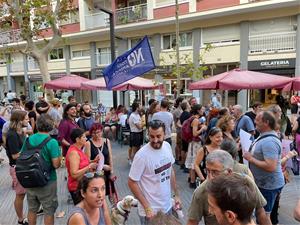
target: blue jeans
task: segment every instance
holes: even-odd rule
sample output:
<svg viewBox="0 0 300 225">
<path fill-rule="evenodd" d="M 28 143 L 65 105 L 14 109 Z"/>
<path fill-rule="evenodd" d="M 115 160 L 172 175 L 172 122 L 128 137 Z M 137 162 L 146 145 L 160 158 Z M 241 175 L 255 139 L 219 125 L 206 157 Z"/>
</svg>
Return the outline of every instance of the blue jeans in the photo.
<svg viewBox="0 0 300 225">
<path fill-rule="evenodd" d="M 149 221 L 149 219 L 148 219 L 144 216 L 140 216 L 139 214 L 140 221 L 140 225 L 148 225 Z M 171 215 L 172 214 L 172 208 L 166 213 L 164 214 Z"/>
<path fill-rule="evenodd" d="M 283 187 L 280 188 L 272 190 L 262 189 L 264 188 L 259 188 L 260 191 L 262 195 L 263 195 L 267 202 L 267 204 L 268 205 L 264 206 L 265 212 L 270 214 L 272 211 L 275 201 L 277 197 L 280 193 Z"/>
</svg>

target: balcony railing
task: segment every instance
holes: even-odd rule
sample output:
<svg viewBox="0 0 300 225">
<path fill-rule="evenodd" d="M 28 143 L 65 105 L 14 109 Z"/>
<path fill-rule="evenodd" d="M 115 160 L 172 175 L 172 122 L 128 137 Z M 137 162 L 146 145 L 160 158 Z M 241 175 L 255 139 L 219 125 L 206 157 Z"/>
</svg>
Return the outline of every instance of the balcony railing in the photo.
<svg viewBox="0 0 300 225">
<path fill-rule="evenodd" d="M 38 65 L 37 61 L 36 61 L 32 59 L 28 60 L 28 70 L 31 71 L 29 70 L 34 70 L 39 69 L 39 65 Z"/>
<path fill-rule="evenodd" d="M 119 24 L 125 24 L 139 21 L 148 19 L 147 18 L 147 4 L 139 4 L 141 5 L 137 5 L 124 8 L 116 9 L 116 23 Z"/>
<path fill-rule="evenodd" d="M 15 29 L 8 31 L 0 32 L 0 45 L 3 45 L 12 43 L 24 40 L 22 39 L 20 33 L 21 35 L 21 30 L 19 29 Z"/>
<path fill-rule="evenodd" d="M 10 64 L 10 71 L 13 72 L 19 72 L 24 71 L 24 68 L 23 61 L 19 60 L 21 61 L 12 61 Z"/>
<path fill-rule="evenodd" d="M 259 53 L 270 52 L 295 51 L 296 49 L 296 32 L 292 31 L 294 32 L 286 32 L 276 33 L 257 35 L 251 35 L 249 38 L 249 53 Z"/>
<path fill-rule="evenodd" d="M 86 29 L 90 29 L 102 27 L 105 27 L 109 25 L 109 15 L 103 12 L 99 12 L 94 14 L 86 15 L 85 20 Z"/>
</svg>

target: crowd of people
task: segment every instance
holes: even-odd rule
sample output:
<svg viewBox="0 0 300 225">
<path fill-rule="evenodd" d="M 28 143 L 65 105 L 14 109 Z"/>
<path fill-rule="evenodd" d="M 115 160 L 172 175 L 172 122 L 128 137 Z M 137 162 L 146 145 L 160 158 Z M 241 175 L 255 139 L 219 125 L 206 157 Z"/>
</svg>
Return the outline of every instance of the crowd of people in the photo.
<svg viewBox="0 0 300 225">
<path fill-rule="evenodd" d="M 68 224 L 112 224 L 109 208 L 108 199 L 112 205 L 116 204 L 110 196 L 116 193 L 112 143 L 122 137 L 122 127 L 130 130 L 128 153 L 128 161 L 130 168 L 128 179 L 128 187 L 138 201 L 138 214 L 142 225 L 150 224 L 160 212 L 171 216 L 173 211 L 182 209 L 180 191 L 176 184 L 175 164 L 186 174 L 187 188 L 195 189 L 190 204 L 187 215 L 187 225 L 197 225 L 203 218 L 206 225 L 222 225 L 233 224 L 238 225 L 267 224 L 278 224 L 278 212 L 281 191 L 289 180 L 289 176 L 286 164 L 289 159 L 297 157 L 300 150 L 300 119 L 293 119 L 292 135 L 287 131 L 287 127 L 282 125 L 283 114 L 284 110 L 280 104 L 263 108 L 263 104 L 259 102 L 254 103 L 251 111 L 244 113 L 242 106 L 222 107 L 218 95 L 214 94 L 209 105 L 197 104 L 197 99 L 193 97 L 189 99 L 178 97 L 172 105 L 168 99 L 163 99 L 159 102 L 150 98 L 148 108 L 143 108 L 139 100 L 135 100 L 130 107 L 120 106 L 106 110 L 101 103 L 95 111 L 88 102 L 78 103 L 73 95 L 68 98 L 69 103 L 63 106 L 61 101 L 55 98 L 47 102 L 42 95 L 36 103 L 23 97 L 5 100 L 6 107 L 1 111 L 1 142 L 6 151 L 9 162 L 12 185 L 16 195 L 14 205 L 19 224 L 36 224 L 37 216 L 43 211 L 45 224 L 54 224 L 55 213 L 58 206 L 57 195 L 57 180 L 56 169 L 65 164 L 67 172 L 67 185 L 74 207 L 68 218 Z M 46 185 L 24 187 L 24 182 L 19 179 L 20 170 L 18 164 L 24 154 L 33 147 L 40 148 L 43 163 L 49 167 L 49 175 Z M 241 143 L 240 133 L 242 129 L 251 135 L 252 144 L 249 149 L 244 149 Z M 288 152 L 282 150 L 282 139 L 295 137 L 295 148 Z M 27 194 L 28 218 L 25 218 L 23 211 L 23 202 Z M 299 220 L 300 208 L 295 207 L 295 218 Z M 252 218 L 255 211 L 256 221 Z M 176 131 L 176 140 L 172 137 Z"/>
</svg>

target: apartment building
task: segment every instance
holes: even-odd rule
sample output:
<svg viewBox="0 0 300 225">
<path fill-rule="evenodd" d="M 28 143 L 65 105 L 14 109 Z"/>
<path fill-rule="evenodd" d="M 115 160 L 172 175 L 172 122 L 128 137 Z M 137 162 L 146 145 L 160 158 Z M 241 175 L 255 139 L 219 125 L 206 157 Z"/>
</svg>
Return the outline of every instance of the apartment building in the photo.
<svg viewBox="0 0 300 225">
<path fill-rule="evenodd" d="M 201 54 L 204 60 L 199 63 L 209 66 L 204 75 L 215 75 L 238 67 L 246 69 L 293 77 L 300 74 L 300 0 L 267 0 L 263 1 L 245 0 L 178 0 L 179 4 L 180 50 L 181 63 L 183 67 L 189 60 L 198 66 Z M 48 64 L 52 80 L 69 73 L 76 74 L 92 79 L 101 76 L 101 72 L 104 67 L 111 63 L 110 54 L 109 22 L 108 15 L 101 11 L 101 7 L 111 9 L 115 15 L 116 54 L 120 55 L 137 43 L 144 35 L 148 35 L 157 68 L 143 76 L 166 84 L 166 95 L 172 96 L 176 80 L 170 68 L 176 63 L 174 44 L 175 40 L 175 0 L 74 0 L 77 10 L 75 14 L 70 14 L 69 20 L 62 23 L 63 40 L 49 55 Z M 37 64 L 33 59 L 16 53 L 7 56 L 11 62 L 7 64 L 4 58 L 0 63 L 0 93 L 11 89 L 20 94 L 28 90 L 33 98 L 42 88 L 41 76 Z M 249 106 L 249 98 L 269 103 L 273 102 L 277 92 L 273 90 L 261 90 L 259 91 L 240 92 L 232 91 L 223 93 L 224 98 L 228 98 L 229 105 L 238 102 Z M 12 26 L 10 30 L 2 30 L 0 34 L 0 49 L 9 46 L 22 46 L 22 40 L 18 33 L 20 28 Z M 197 92 L 191 93 L 188 89 L 188 85 L 194 78 L 183 73 L 181 80 L 182 89 L 180 93 L 184 96 L 198 96 L 204 103 L 209 99 L 210 91 Z M 109 107 L 112 103 L 112 93 L 108 91 L 100 91 L 93 97 L 90 92 L 84 92 L 84 97 L 89 99 L 93 98 L 93 102 L 101 101 Z M 133 92 L 119 93 L 119 102 L 132 100 L 137 95 Z M 154 92 L 145 92 L 141 93 L 146 100 L 150 97 L 161 95 L 160 91 Z M 206 44 L 212 45 L 211 51 L 203 53 Z"/>
</svg>

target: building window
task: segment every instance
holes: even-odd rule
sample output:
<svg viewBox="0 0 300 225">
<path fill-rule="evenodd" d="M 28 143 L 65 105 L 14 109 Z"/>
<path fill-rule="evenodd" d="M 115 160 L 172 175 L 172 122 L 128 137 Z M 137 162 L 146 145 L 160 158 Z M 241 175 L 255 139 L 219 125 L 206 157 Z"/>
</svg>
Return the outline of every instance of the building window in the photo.
<svg viewBox="0 0 300 225">
<path fill-rule="evenodd" d="M 59 23 L 60 25 L 64 25 L 76 23 L 79 23 L 79 13 L 78 9 L 74 12 L 68 12 L 67 19 L 65 20 L 60 21 Z"/>
<path fill-rule="evenodd" d="M 110 48 L 98 48 L 97 59 L 97 64 L 100 65 L 106 65 L 111 63 L 111 52 Z"/>
<path fill-rule="evenodd" d="M 51 60 L 64 59 L 63 50 L 63 48 L 55 48 L 57 49 L 52 49 L 50 53 L 49 54 L 49 60 Z"/>
<path fill-rule="evenodd" d="M 164 35 L 163 38 L 163 49 L 171 49 L 176 47 L 176 38 L 175 34 L 172 34 L 168 35 Z M 181 33 L 180 36 L 179 47 L 187 47 L 192 46 L 192 32 L 187 32 L 185 33 Z"/>
<path fill-rule="evenodd" d="M 79 50 L 77 51 L 72 51 L 72 58 L 75 58 L 86 57 L 90 56 L 90 50 Z"/>
</svg>

